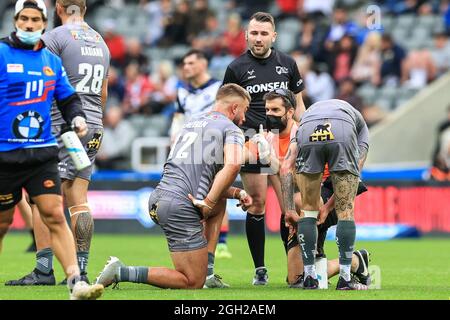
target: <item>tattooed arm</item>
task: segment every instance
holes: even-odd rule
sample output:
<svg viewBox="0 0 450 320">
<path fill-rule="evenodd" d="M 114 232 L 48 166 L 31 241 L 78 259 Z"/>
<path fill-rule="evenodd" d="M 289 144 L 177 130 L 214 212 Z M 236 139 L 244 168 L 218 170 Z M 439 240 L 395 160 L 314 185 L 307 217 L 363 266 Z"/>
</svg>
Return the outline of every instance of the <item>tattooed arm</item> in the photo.
<svg viewBox="0 0 450 320">
<path fill-rule="evenodd" d="M 281 166 L 280 177 L 283 199 L 285 215 L 285 221 L 293 225 L 300 218 L 297 214 L 295 209 L 294 194 L 294 176 L 293 174 L 297 152 L 297 145 L 295 141 L 292 141 L 289 147 L 288 151 L 284 160 Z"/>
</svg>

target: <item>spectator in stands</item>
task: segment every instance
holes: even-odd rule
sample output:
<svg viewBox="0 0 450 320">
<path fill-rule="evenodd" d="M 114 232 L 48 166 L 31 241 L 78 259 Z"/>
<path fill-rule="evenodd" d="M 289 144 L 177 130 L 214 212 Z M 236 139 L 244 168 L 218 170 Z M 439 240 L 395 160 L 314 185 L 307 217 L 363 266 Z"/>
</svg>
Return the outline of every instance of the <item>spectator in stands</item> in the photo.
<svg viewBox="0 0 450 320">
<path fill-rule="evenodd" d="M 396 85 L 400 82 L 401 76 L 401 67 L 406 55 L 405 51 L 398 45 L 393 41 L 392 37 L 388 34 L 383 34 L 381 41 L 381 77 L 383 84 Z"/>
<path fill-rule="evenodd" d="M 348 14 L 346 9 L 342 7 L 337 7 L 333 13 L 333 20 L 328 33 L 326 40 L 328 44 L 339 41 L 344 35 L 350 35 L 355 36 L 358 30 L 357 24 L 352 21 L 348 18 Z"/>
<path fill-rule="evenodd" d="M 121 108 L 117 106 L 113 106 L 107 110 L 104 121 L 104 132 L 101 145 L 96 157 L 96 165 L 101 169 L 121 169 L 120 162 L 123 162 L 129 159 L 130 152 L 132 143 L 136 136 L 136 132 L 133 126 L 128 120 L 123 118 L 123 112 Z"/>
<path fill-rule="evenodd" d="M 299 0 L 276 0 L 276 3 L 280 12 L 279 16 L 276 18 L 281 19 L 282 19 L 290 17 L 296 17 L 298 13 L 298 10 Z"/>
<path fill-rule="evenodd" d="M 450 44 L 448 38 L 444 32 L 435 34 L 434 39 L 434 46 L 431 50 L 432 54 L 432 57 L 437 69 L 438 75 L 439 76 L 447 72 L 450 68 Z"/>
<path fill-rule="evenodd" d="M 146 74 L 150 74 L 149 65 L 149 61 L 148 56 L 144 54 L 142 49 L 142 45 L 139 39 L 135 38 L 130 38 L 127 43 L 127 52 L 125 58 L 125 67 L 131 64 L 138 64 L 140 73 Z"/>
<path fill-rule="evenodd" d="M 357 50 L 353 37 L 346 35 L 333 47 L 332 51 L 327 54 L 326 59 L 328 63 L 330 71 L 336 83 L 338 83 L 345 78 L 350 76 L 352 66 L 356 56 Z"/>
<path fill-rule="evenodd" d="M 164 26 L 164 34 L 159 44 L 160 46 L 164 47 L 168 47 L 172 45 L 178 44 L 182 45 L 187 43 L 187 28 L 189 17 L 189 3 L 185 0 L 181 0 L 177 2 L 174 13 L 166 17 L 163 22 Z"/>
<path fill-rule="evenodd" d="M 243 20 L 247 20 L 256 12 L 267 12 L 271 3 L 274 1 L 272 0 L 230 0 L 229 3 L 229 9 L 230 11 L 239 13 Z"/>
<path fill-rule="evenodd" d="M 132 114 L 141 113 L 142 111 L 150 101 L 150 96 L 154 88 L 153 84 L 152 84 L 147 75 L 140 73 L 139 69 L 139 65 L 136 63 L 132 63 L 127 66 L 125 73 L 125 93 L 123 106 L 124 116 L 127 117 Z"/>
<path fill-rule="evenodd" d="M 354 64 L 351 71 L 351 75 L 353 79 L 356 83 L 360 83 L 369 82 L 376 86 L 380 84 L 381 80 L 380 76 L 381 60 L 381 35 L 377 32 L 371 32 L 366 38 L 363 45 L 359 47 L 357 56 Z"/>
<path fill-rule="evenodd" d="M 322 63 L 323 64 L 315 64 L 311 55 L 303 55 L 304 58 L 299 61 L 298 65 L 300 73 L 303 77 L 305 82 L 306 93 L 310 98 L 313 103 L 323 100 L 331 99 L 335 97 L 335 86 L 334 81 L 330 74 L 327 71 L 327 65 Z"/>
<path fill-rule="evenodd" d="M 214 12 L 209 12 L 206 19 L 205 25 L 206 25 L 205 29 L 200 32 L 196 37 L 192 39 L 191 46 L 195 49 L 203 51 L 209 56 L 213 55 L 219 51 L 219 39 L 221 32 L 219 28 L 219 24 L 216 16 Z"/>
<path fill-rule="evenodd" d="M 174 74 L 174 70 L 172 62 L 165 60 L 158 63 L 158 72 L 154 75 L 153 80 L 154 88 L 150 97 L 150 101 L 144 108 L 143 113 L 147 115 L 159 114 L 166 108 L 170 107 L 174 104 L 176 100 L 177 90 L 177 79 Z"/>
<path fill-rule="evenodd" d="M 161 0 L 155 1 L 141 0 L 140 3 L 141 7 L 147 12 L 148 20 L 149 21 L 148 28 L 149 31 L 145 40 L 145 43 L 149 46 L 154 46 L 159 43 L 164 34 L 164 20 L 168 18 L 172 13 L 172 5 L 171 0 Z"/>
<path fill-rule="evenodd" d="M 325 33 L 321 31 L 320 27 L 317 26 L 313 19 L 307 18 L 302 18 L 302 29 L 299 38 L 299 43 L 296 48 L 296 50 L 303 52 L 307 54 L 311 54 L 313 57 L 317 57 L 319 55 L 323 41 L 324 41 Z"/>
<path fill-rule="evenodd" d="M 442 7 L 444 8 L 442 10 L 444 14 L 444 21 L 446 32 L 447 35 L 450 36 L 450 1 L 443 1 Z"/>
<path fill-rule="evenodd" d="M 315 0 L 299 0 L 298 8 L 300 16 L 304 18 L 304 17 L 308 17 L 315 18 L 324 16 L 329 17 L 332 15 L 333 9 L 336 0 L 323 0 L 319 1 Z"/>
<path fill-rule="evenodd" d="M 111 65 L 112 65 L 118 68 L 123 68 L 125 65 L 125 58 L 127 49 L 125 40 L 123 36 L 116 32 L 116 25 L 113 19 L 105 20 L 102 27 L 104 33 L 103 37 L 105 42 L 110 50 L 111 58 Z"/>
<path fill-rule="evenodd" d="M 230 55 L 234 57 L 238 57 L 246 50 L 247 46 L 245 38 L 245 32 L 241 24 L 241 18 L 239 14 L 233 12 L 228 18 L 226 31 L 222 35 L 218 43 L 220 50 L 220 54 Z"/>
<path fill-rule="evenodd" d="M 437 73 L 437 69 L 435 65 L 430 51 L 426 49 L 418 49 L 410 52 L 404 61 L 402 68 L 402 84 L 409 88 L 414 89 L 421 89 L 425 87 L 428 83 L 435 79 Z"/>
<path fill-rule="evenodd" d="M 356 93 L 355 88 L 355 83 L 351 77 L 349 77 L 342 80 L 339 85 L 339 92 L 337 96 L 337 99 L 343 100 L 348 102 L 349 103 L 358 110 L 358 111 L 363 112 L 364 106 L 363 102 L 360 96 Z"/>
<path fill-rule="evenodd" d="M 192 39 L 196 37 L 200 32 L 206 29 L 206 23 L 207 17 L 214 13 L 209 9 L 207 0 L 194 0 L 193 5 L 190 9 L 188 16 L 187 26 L 185 26 L 187 29 L 188 41 L 192 41 Z"/>
<path fill-rule="evenodd" d="M 124 99 L 125 93 L 125 82 L 123 78 L 115 67 L 111 66 L 108 73 L 108 93 L 107 106 L 114 105 L 120 105 Z"/>
<path fill-rule="evenodd" d="M 450 181 L 450 104 L 447 110 L 447 119 L 442 122 L 438 127 L 437 137 L 432 159 L 432 167 L 430 171 L 430 178 L 439 181 Z"/>
</svg>

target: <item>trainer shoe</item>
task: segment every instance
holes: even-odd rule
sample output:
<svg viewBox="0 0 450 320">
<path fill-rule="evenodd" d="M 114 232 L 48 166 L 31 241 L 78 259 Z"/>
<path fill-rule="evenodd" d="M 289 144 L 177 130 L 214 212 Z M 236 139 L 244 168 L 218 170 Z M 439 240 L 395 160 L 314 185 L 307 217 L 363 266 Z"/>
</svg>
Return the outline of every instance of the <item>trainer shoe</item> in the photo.
<svg viewBox="0 0 450 320">
<path fill-rule="evenodd" d="M 296 281 L 293 283 L 288 285 L 289 288 L 294 288 L 301 289 L 303 288 L 304 280 L 304 275 L 302 274 L 298 276 Z"/>
<path fill-rule="evenodd" d="M 217 246 L 215 253 L 215 258 L 222 259 L 222 258 L 227 259 L 231 259 L 232 257 L 232 255 L 227 246 L 227 244 L 223 243 L 219 243 Z"/>
<path fill-rule="evenodd" d="M 117 257 L 113 257 L 111 256 L 104 268 L 101 272 L 97 278 L 95 283 L 98 284 L 102 284 L 105 288 L 113 284 L 117 284 L 118 282 L 118 278 L 119 270 L 121 267 L 125 267 L 125 263 L 124 265 Z"/>
<path fill-rule="evenodd" d="M 310 290 L 314 290 L 319 288 L 319 283 L 318 279 L 316 279 L 311 276 L 307 276 L 304 280 L 303 285 L 303 289 Z"/>
<path fill-rule="evenodd" d="M 53 270 L 51 270 L 50 274 L 45 274 L 36 269 L 35 268 L 32 272 L 17 280 L 11 280 L 6 282 L 5 285 L 8 286 L 53 286 L 57 283 L 56 282 L 54 275 Z"/>
<path fill-rule="evenodd" d="M 229 288 L 230 286 L 222 281 L 222 279 L 219 275 L 215 274 L 208 276 L 207 277 L 205 283 L 203 287 L 204 289 L 219 288 Z"/>
<path fill-rule="evenodd" d="M 74 286 L 70 294 L 70 300 L 95 300 L 99 298 L 102 294 L 104 290 L 104 289 L 103 285 L 99 284 L 89 285 L 85 282 L 83 281 L 78 281 Z"/>
<path fill-rule="evenodd" d="M 87 283 L 88 284 L 90 284 L 90 282 L 88 278 L 86 273 L 84 274 L 80 274 L 80 281 L 83 281 Z M 67 284 L 67 280 L 65 277 L 65 279 L 61 281 L 58 285 L 63 286 L 63 285 L 66 286 Z"/>
<path fill-rule="evenodd" d="M 267 269 L 264 267 L 260 267 L 255 269 L 255 275 L 253 279 L 253 285 L 257 286 L 260 285 L 267 285 L 268 283 L 268 276 Z"/>
<path fill-rule="evenodd" d="M 357 278 L 361 284 L 368 286 L 371 284 L 371 280 L 370 275 L 368 268 L 370 259 L 370 254 L 366 249 L 362 249 L 353 252 L 357 257 L 359 261 L 359 266 L 356 272 L 353 273 L 356 278 L 357 276 Z"/>
<path fill-rule="evenodd" d="M 336 290 L 368 290 L 368 286 L 358 282 L 353 276 L 350 281 L 346 281 L 343 277 L 339 277 L 338 284 L 337 282 Z"/>
</svg>

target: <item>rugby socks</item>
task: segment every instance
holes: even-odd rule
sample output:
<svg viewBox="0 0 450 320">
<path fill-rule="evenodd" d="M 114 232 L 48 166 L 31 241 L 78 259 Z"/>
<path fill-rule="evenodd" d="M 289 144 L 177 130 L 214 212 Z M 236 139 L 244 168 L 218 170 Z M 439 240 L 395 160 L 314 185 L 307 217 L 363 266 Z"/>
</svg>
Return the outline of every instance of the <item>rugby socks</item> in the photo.
<svg viewBox="0 0 450 320">
<path fill-rule="evenodd" d="M 355 240 L 356 232 L 355 221 L 341 220 L 337 222 L 336 237 L 336 242 L 338 246 L 339 252 L 340 276 L 346 281 L 350 281 L 350 272 Z"/>
<path fill-rule="evenodd" d="M 228 231 L 220 231 L 219 238 L 219 244 L 226 244 L 227 240 Z"/>
<path fill-rule="evenodd" d="M 248 212 L 246 219 L 246 231 L 248 243 L 254 263 L 255 268 L 257 268 L 265 266 L 264 260 L 265 242 L 265 221 L 264 214 L 259 215 L 255 215 Z"/>
<path fill-rule="evenodd" d="M 301 249 L 305 273 L 305 278 L 309 276 L 317 280 L 317 277 L 315 267 L 315 256 L 317 237 L 317 218 L 307 217 L 301 219 L 298 223 L 298 240 Z"/>
<path fill-rule="evenodd" d="M 87 268 L 89 256 L 89 252 L 84 251 L 80 251 L 78 252 L 77 253 L 77 259 L 80 270 L 80 274 L 84 275 L 87 274 Z"/>
<path fill-rule="evenodd" d="M 208 263 L 207 276 L 210 276 L 214 274 L 214 263 L 215 257 L 213 253 L 208 252 Z"/>
<path fill-rule="evenodd" d="M 148 284 L 148 276 L 149 268 L 147 267 L 121 267 L 120 269 L 119 267 L 118 277 L 118 281 L 121 282 L 128 282 L 139 283 Z"/>
<path fill-rule="evenodd" d="M 36 253 L 36 269 L 42 273 L 47 275 L 50 274 L 53 268 L 53 253 L 51 248 L 46 248 L 42 250 L 41 250 Z"/>
</svg>

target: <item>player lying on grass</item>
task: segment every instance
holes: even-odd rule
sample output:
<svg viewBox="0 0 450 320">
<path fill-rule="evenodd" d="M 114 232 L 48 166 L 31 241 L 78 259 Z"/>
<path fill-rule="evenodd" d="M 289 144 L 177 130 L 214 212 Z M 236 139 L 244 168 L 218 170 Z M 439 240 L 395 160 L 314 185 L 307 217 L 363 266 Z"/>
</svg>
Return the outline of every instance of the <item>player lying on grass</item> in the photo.
<svg viewBox="0 0 450 320">
<path fill-rule="evenodd" d="M 268 177 L 276 193 L 281 208 L 284 208 L 280 182 L 279 169 L 282 164 L 287 153 L 290 141 L 296 137 L 298 126 L 293 118 L 295 107 L 295 95 L 288 90 L 279 89 L 264 95 L 267 119 L 267 127 L 270 132 L 266 134 L 260 133 L 251 142 L 256 143 L 258 150 L 256 150 L 254 145 L 249 148 L 257 152 L 262 162 L 270 164 L 274 174 Z M 295 230 L 286 226 L 283 210 L 280 221 L 280 233 L 287 254 L 288 270 L 287 281 L 291 287 L 303 287 L 303 262 L 301 256 L 300 248 Z M 337 223 L 337 216 L 334 204 L 332 185 L 327 178 L 321 188 L 322 204 L 320 211 L 322 212 L 318 227 L 319 239 L 317 250 L 320 257 L 325 257 L 323 249 L 324 242 L 328 228 Z M 370 285 L 370 277 L 367 270 L 369 259 L 367 250 L 362 249 L 354 252 L 352 258 L 352 272 L 362 284 Z M 339 263 L 338 259 L 328 261 L 327 269 L 329 278 L 339 273 Z M 296 211 L 301 213 L 301 193 L 297 190 L 294 196 L 295 198 Z M 366 190 L 361 181 L 358 191 L 362 193 Z"/>
<path fill-rule="evenodd" d="M 186 123 L 173 145 L 164 169 L 163 177 L 149 199 L 149 215 L 163 230 L 167 239 L 174 269 L 163 267 L 131 267 L 124 265 L 117 257 L 111 257 L 96 282 L 105 286 L 121 282 L 144 283 L 163 288 L 182 289 L 201 289 L 204 285 L 208 269 L 208 241 L 217 241 L 226 201 L 230 197 L 239 198 L 244 207 L 251 205 L 252 200 L 238 189 L 230 187 L 239 173 L 243 160 L 244 135 L 237 126 L 242 124 L 251 98 L 244 89 L 234 84 L 228 84 L 219 89 L 213 111 L 202 115 Z"/>
</svg>

